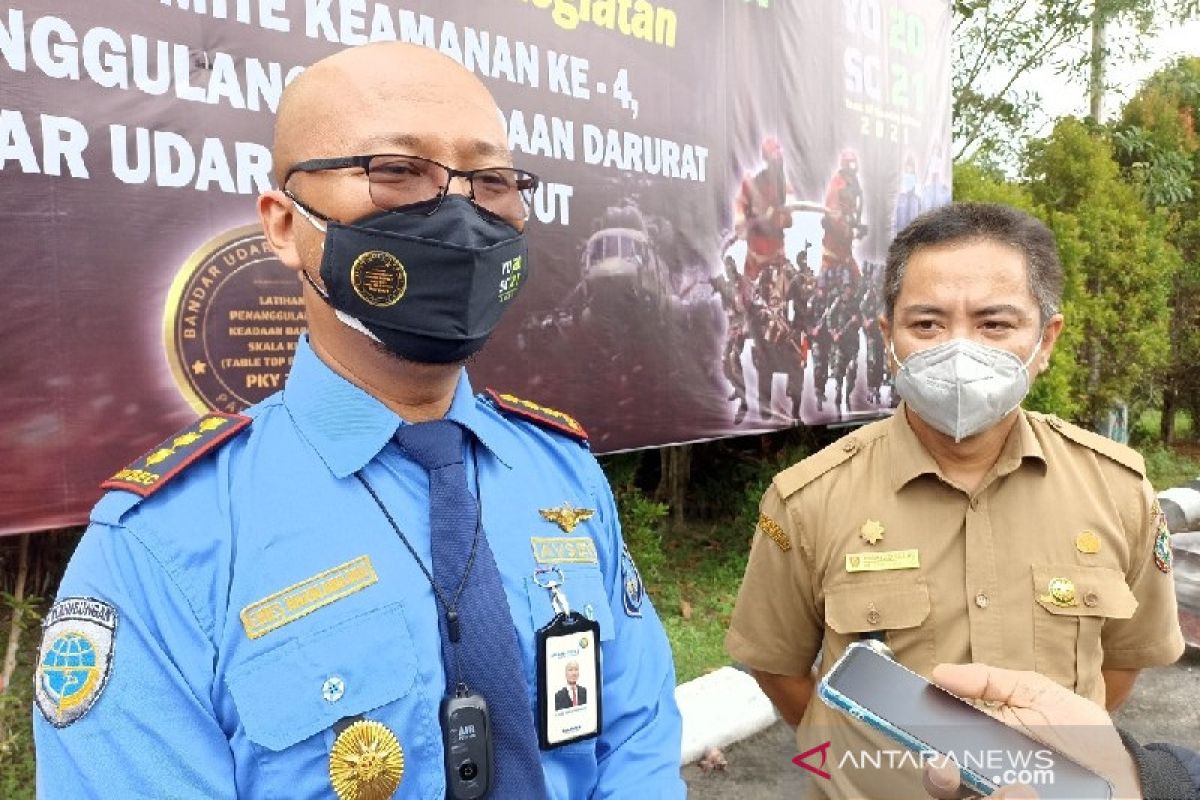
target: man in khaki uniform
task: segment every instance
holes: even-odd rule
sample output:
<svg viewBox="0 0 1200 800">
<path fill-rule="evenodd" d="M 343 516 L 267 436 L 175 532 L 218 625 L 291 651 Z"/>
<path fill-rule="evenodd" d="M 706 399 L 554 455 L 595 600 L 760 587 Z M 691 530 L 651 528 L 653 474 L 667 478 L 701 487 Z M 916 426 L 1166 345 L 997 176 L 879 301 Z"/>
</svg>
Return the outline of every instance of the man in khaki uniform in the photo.
<svg viewBox="0 0 1200 800">
<path fill-rule="evenodd" d="M 922 797 L 919 769 L 863 767 L 845 754 L 900 749 L 812 697 L 814 685 L 852 642 L 866 635 L 882 636 L 901 663 L 926 676 L 938 662 L 977 662 L 1040 672 L 1111 710 L 1127 697 L 1140 668 L 1172 663 L 1182 652 L 1164 520 L 1137 452 L 1058 419 L 1019 408 L 1033 378 L 1046 368 L 1064 319 L 1059 313 L 1063 276 L 1052 235 L 1038 220 L 1010 208 L 979 204 L 954 204 L 925 214 L 900 234 L 890 248 L 884 281 L 886 313 L 881 325 L 902 403 L 892 418 L 866 426 L 776 476 L 762 499 L 759 523 L 727 640 L 729 653 L 747 665 L 787 722 L 796 725 L 800 753 L 831 740 L 824 769 L 831 777 L 811 780 L 816 796 L 892 798 Z"/>
</svg>

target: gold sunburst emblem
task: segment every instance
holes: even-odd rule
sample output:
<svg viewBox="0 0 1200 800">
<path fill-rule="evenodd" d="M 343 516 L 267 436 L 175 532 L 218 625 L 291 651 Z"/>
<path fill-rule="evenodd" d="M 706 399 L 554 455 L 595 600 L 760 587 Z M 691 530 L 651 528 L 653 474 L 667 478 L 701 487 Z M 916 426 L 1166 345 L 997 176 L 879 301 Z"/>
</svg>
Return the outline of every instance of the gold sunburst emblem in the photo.
<svg viewBox="0 0 1200 800">
<path fill-rule="evenodd" d="M 402 779 L 405 767 L 403 750 L 394 733 L 378 721 L 360 720 L 347 727 L 336 739 L 331 751 L 329 769 L 331 783 L 339 800 L 386 800 L 394 794 Z"/>
</svg>

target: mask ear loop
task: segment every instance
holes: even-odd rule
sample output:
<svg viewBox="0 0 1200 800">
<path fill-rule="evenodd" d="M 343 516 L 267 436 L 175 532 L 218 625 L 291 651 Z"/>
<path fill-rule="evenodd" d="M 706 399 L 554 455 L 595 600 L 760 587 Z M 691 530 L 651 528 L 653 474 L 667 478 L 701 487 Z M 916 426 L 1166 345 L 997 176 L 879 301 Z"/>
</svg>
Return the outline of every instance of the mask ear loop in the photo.
<svg viewBox="0 0 1200 800">
<path fill-rule="evenodd" d="M 283 189 L 283 194 L 291 200 L 296 211 L 319 232 L 323 234 L 327 234 L 327 224 L 318 220 L 314 212 L 310 211 L 306 206 L 287 189 Z M 306 269 L 302 269 L 301 273 L 308 284 L 326 303 L 332 303 L 329 294 L 321 287 L 315 281 Z M 324 243 L 323 239 L 320 247 L 324 250 Z"/>
</svg>

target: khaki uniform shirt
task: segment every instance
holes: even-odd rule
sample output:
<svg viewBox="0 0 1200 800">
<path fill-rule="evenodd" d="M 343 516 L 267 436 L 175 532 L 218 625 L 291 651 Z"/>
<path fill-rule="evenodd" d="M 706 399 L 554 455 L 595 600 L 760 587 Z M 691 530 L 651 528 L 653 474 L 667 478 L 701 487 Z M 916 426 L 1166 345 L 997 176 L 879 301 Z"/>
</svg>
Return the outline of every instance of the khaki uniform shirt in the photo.
<svg viewBox="0 0 1200 800">
<path fill-rule="evenodd" d="M 867 425 L 776 476 L 762 499 L 760 518 L 726 643 L 732 656 L 755 670 L 784 675 L 806 675 L 821 651 L 820 675 L 864 632 L 881 631 L 900 662 L 927 677 L 936 663 L 983 662 L 1001 667 L 1037 671 L 1102 705 L 1106 695 L 1101 669 L 1132 669 L 1172 663 L 1183 651 L 1172 578 L 1154 560 L 1159 511 L 1140 454 L 1054 417 L 1022 411 L 997 461 L 973 494 L 949 483 L 908 424 L 903 404 L 892 418 Z M 800 753 L 832 740 L 825 769 L 831 777 L 812 779 L 818 797 L 924 798 L 918 769 L 856 769 L 843 753 L 902 749 L 827 706 L 814 694 L 796 734 Z"/>
</svg>

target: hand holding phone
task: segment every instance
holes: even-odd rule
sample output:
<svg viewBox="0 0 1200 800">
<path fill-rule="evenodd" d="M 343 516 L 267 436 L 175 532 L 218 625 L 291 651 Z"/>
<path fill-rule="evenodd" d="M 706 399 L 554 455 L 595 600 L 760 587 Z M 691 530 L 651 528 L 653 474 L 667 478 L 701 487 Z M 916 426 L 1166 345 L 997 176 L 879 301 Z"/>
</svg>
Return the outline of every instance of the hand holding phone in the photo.
<svg viewBox="0 0 1200 800">
<path fill-rule="evenodd" d="M 991 713 L 1009 726 L 1046 728 L 1051 731 L 1089 725 L 1096 735 L 1087 743 L 1074 740 L 1053 743 L 1056 749 L 1083 762 L 1100 760 L 1104 764 L 1097 770 L 1113 784 L 1117 798 L 1141 798 L 1141 793 L 1136 764 L 1122 743 L 1108 713 L 1097 704 L 1076 694 L 1038 673 L 1009 670 L 981 664 L 945 664 L 935 667 L 932 674 L 933 682 L 960 698 L 1000 704 Z M 952 783 L 928 780 L 935 770 L 926 767 L 926 786 L 933 798 L 958 798 L 958 770 L 938 771 L 938 777 L 953 777 Z M 1073 752 L 1084 746 L 1092 752 Z"/>
<path fill-rule="evenodd" d="M 962 783 L 979 794 L 992 795 L 1002 783 L 1032 783 L 1042 799 L 1109 800 L 1114 794 L 1109 781 L 1072 759 L 1072 754 L 1094 756 L 1109 733 L 1123 755 L 1124 750 L 1110 723 L 1101 727 L 1092 721 L 1071 718 L 1063 728 L 1035 711 L 1013 719 L 1037 739 L 1010 726 L 931 683 L 890 658 L 886 647 L 877 641 L 854 642 L 818 685 L 817 695 L 829 705 L 869 725 L 927 760 L 948 754 L 959 765 Z"/>
</svg>

